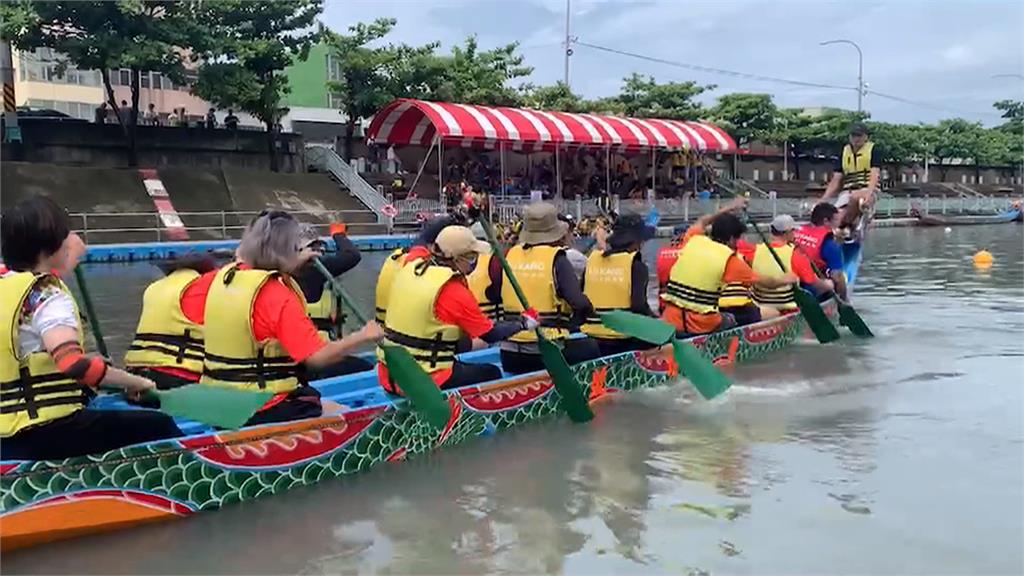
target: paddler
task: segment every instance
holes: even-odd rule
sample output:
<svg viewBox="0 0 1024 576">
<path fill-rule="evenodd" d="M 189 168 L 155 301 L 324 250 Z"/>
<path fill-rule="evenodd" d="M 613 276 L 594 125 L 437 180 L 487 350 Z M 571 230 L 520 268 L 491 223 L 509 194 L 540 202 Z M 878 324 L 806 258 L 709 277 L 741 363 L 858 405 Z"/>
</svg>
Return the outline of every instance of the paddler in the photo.
<svg viewBox="0 0 1024 576">
<path fill-rule="evenodd" d="M 272 211 L 259 215 L 247 228 L 236 251 L 237 262 L 221 267 L 210 286 L 205 313 L 205 340 L 206 352 L 200 384 L 255 391 L 269 391 L 277 394 L 248 421 L 247 425 L 286 421 L 318 416 L 322 413 L 319 392 L 307 384 L 307 372 L 320 370 L 340 362 L 364 344 L 375 341 L 383 335 L 380 327 L 372 321 L 362 328 L 335 341 L 325 342 L 306 313 L 302 290 L 292 278 L 318 252 L 304 247 L 300 224 L 287 212 Z"/>
<path fill-rule="evenodd" d="M 451 215 L 445 215 L 434 219 L 424 222 L 421 232 L 411 246 L 394 250 L 386 259 L 379 272 L 375 290 L 375 318 L 378 323 L 383 323 L 391 290 L 392 281 L 396 272 L 408 263 L 428 256 L 430 252 L 429 247 L 442 229 L 450 225 L 457 224 L 461 220 Z"/>
<path fill-rule="evenodd" d="M 847 292 L 842 248 L 834 238 L 834 232 L 839 220 L 839 211 L 834 205 L 823 202 L 814 206 L 811 213 L 810 224 L 798 228 L 794 235 L 794 243 L 827 278 L 832 280 L 835 292 L 845 301 Z M 828 293 L 817 292 L 819 297 L 823 296 Z"/>
<path fill-rule="evenodd" d="M 71 274 L 86 249 L 80 237 L 71 231 L 67 212 L 48 197 L 34 196 L 5 209 L 0 225 L 0 244 L 4 266 L 0 266 L 0 443 L 4 460 L 51 460 L 100 453 L 126 446 L 182 435 L 172 418 L 163 413 L 145 410 L 85 410 L 98 386 L 120 388 L 134 398 L 156 387 L 153 381 L 111 366 L 103 357 L 85 354 L 80 314 L 72 294 L 60 278 Z"/>
<path fill-rule="evenodd" d="M 565 240 L 568 230 L 568 223 L 559 220 L 556 206 L 540 201 L 524 208 L 523 226 L 519 236 L 520 243 L 510 248 L 506 257 L 532 309 L 529 314 L 537 313 L 547 339 L 564 343 L 563 352 L 568 363 L 573 364 L 601 356 L 595 341 L 588 338 L 568 338 L 573 326 L 579 326 L 594 313 L 590 300 L 584 295 L 578 278 L 566 254 Z M 518 374 L 544 369 L 534 330 L 523 330 L 500 344 L 503 368 L 507 373 Z M 501 300 L 506 320 L 516 321 L 525 311 L 508 279 L 500 270 L 491 283 L 500 287 Z"/>
<path fill-rule="evenodd" d="M 720 311 L 720 299 L 723 287 L 727 285 L 751 287 L 755 285 L 772 288 L 798 283 L 798 278 L 790 273 L 762 276 L 756 274 L 736 252 L 737 244 L 746 230 L 746 225 L 733 213 L 724 213 L 716 216 L 711 222 L 708 236 L 699 222 L 687 231 L 678 259 L 672 268 L 665 292 L 660 295 L 665 302 L 662 319 L 674 326 L 680 335 L 702 334 L 731 328 L 737 325 L 736 319 L 729 313 Z"/>
<path fill-rule="evenodd" d="M 647 296 L 649 269 L 643 261 L 641 251 L 644 243 L 655 236 L 655 228 L 645 225 L 642 216 L 629 214 L 620 216 L 612 228 L 612 234 L 606 239 L 607 247 L 603 250 L 594 250 L 588 258 L 585 271 L 582 279 L 584 294 L 593 304 L 595 313 L 583 324 L 581 331 L 594 339 L 603 356 L 629 351 L 651 348 L 647 343 L 624 335 L 606 327 L 601 322 L 600 313 L 615 310 L 624 310 L 647 316 L 655 316 L 648 303 Z"/>
<path fill-rule="evenodd" d="M 461 226 L 448 226 L 441 231 L 430 246 L 429 256 L 409 263 L 395 273 L 389 306 L 385 318 L 383 344 L 404 347 L 442 389 L 501 379 L 501 369 L 495 365 L 462 363 L 455 358 L 463 334 L 471 340 L 473 349 L 479 349 L 507 338 L 523 330 L 533 330 L 539 322 L 525 313 L 511 320 L 496 323 L 483 314 L 465 279 L 480 263 L 478 258 L 490 252 L 490 245 L 474 237 L 471 229 Z M 401 394 L 400 386 L 390 378 L 382 350 L 378 346 L 378 376 L 383 389 L 393 394 Z"/>
<path fill-rule="evenodd" d="M 488 243 L 486 251 L 481 252 L 473 269 L 466 277 L 469 288 L 485 316 L 496 322 L 502 319 L 500 292 L 491 288 L 492 267 L 495 274 L 500 270 L 500 263 L 492 257 L 491 248 Z M 482 224 L 477 222 L 470 228 L 475 238 L 480 241 L 486 243 L 487 238 Z"/>
<path fill-rule="evenodd" d="M 821 199 L 822 202 L 828 202 L 839 193 L 834 205 L 841 210 L 840 227 L 847 241 L 855 241 L 853 231 L 862 212 L 862 205 L 869 206 L 873 203 L 879 186 L 881 169 L 881 160 L 880 155 L 873 142 L 868 140 L 869 130 L 863 122 L 854 122 L 849 129 L 849 139 L 834 167 L 833 175 Z"/>
<path fill-rule="evenodd" d="M 192 255 L 175 260 L 162 267 L 166 276 L 150 284 L 144 291 L 142 309 L 133 340 L 125 356 L 124 363 L 129 370 L 154 381 L 159 389 L 164 390 L 199 382 L 203 368 L 204 350 L 204 321 L 206 297 L 216 272 L 216 263 L 208 256 Z"/>
<path fill-rule="evenodd" d="M 731 213 L 740 210 L 746 206 L 747 198 L 738 197 L 723 206 L 717 212 L 701 216 L 688 228 L 668 245 L 661 247 L 658 252 L 656 260 L 656 273 L 659 286 L 659 292 L 663 292 L 669 280 L 671 270 L 678 258 L 678 254 L 686 240 L 695 233 L 690 231 L 699 230 L 706 231 L 713 219 L 720 214 Z"/>
<path fill-rule="evenodd" d="M 341 335 L 336 333 L 337 318 L 339 313 L 344 321 L 344 312 L 340 302 L 332 293 L 329 285 L 320 271 L 311 260 L 300 271 L 294 278 L 301 288 L 307 303 L 307 312 L 324 339 L 337 339 Z M 320 253 L 319 261 L 335 279 L 356 267 L 361 261 L 360 249 L 348 238 L 346 225 L 341 222 L 334 222 L 328 227 L 336 249 L 333 253 L 326 253 L 326 244 L 316 233 L 315 229 L 307 224 L 303 226 L 303 237 L 307 247 Z M 373 367 L 368 363 L 363 369 Z"/>
<path fill-rule="evenodd" d="M 775 217 L 769 227 L 771 246 L 785 267 L 783 271 L 794 273 L 799 277 L 801 284 L 810 288 L 817 293 L 831 292 L 834 288 L 833 280 L 819 278 L 815 273 L 806 255 L 794 247 L 794 238 L 797 225 L 791 216 L 783 214 Z M 760 306 L 762 318 L 771 318 L 783 313 L 794 312 L 798 310 L 794 294 L 797 287 L 787 285 L 781 287 L 771 288 L 755 285 L 752 291 L 755 302 Z M 755 274 L 765 276 L 776 274 L 780 271 L 779 265 L 766 245 L 762 243 L 757 245 L 750 262 Z"/>
</svg>

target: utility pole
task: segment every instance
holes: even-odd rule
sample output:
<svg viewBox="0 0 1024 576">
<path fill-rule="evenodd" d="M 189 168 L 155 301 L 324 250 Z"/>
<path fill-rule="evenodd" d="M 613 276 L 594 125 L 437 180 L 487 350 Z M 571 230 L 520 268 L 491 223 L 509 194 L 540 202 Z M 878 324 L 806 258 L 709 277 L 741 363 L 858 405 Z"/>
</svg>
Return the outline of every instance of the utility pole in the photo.
<svg viewBox="0 0 1024 576">
<path fill-rule="evenodd" d="M 17 116 L 15 94 L 15 79 L 11 44 L 5 41 L 0 43 L 0 83 L 2 87 L 4 130 L 0 137 L 3 141 L 21 141 L 21 136 Z"/>
<path fill-rule="evenodd" d="M 819 44 L 823 46 L 833 44 L 847 44 L 851 45 L 857 50 L 858 56 L 858 72 L 857 99 L 858 103 L 857 108 L 858 112 L 862 112 L 862 98 L 864 94 L 863 65 L 863 55 L 861 49 L 858 44 L 850 40 L 842 39 L 824 41 Z"/>
<path fill-rule="evenodd" d="M 570 28 L 571 0 L 566 0 L 565 37 L 564 72 L 564 82 L 567 88 L 570 84 L 570 58 L 572 54 Z"/>
</svg>

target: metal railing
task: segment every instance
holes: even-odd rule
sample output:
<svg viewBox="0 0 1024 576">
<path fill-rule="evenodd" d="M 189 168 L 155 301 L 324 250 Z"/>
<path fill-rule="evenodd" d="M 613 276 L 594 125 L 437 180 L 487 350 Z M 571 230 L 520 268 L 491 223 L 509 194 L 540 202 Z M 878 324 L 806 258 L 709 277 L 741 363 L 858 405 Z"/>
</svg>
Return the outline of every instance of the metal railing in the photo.
<svg viewBox="0 0 1024 576">
<path fill-rule="evenodd" d="M 355 169 L 343 160 L 329 147 L 315 144 L 311 144 L 306 147 L 306 162 L 320 170 L 330 172 L 357 198 L 376 215 L 378 223 L 389 224 L 389 218 L 384 212 L 384 207 L 388 204 L 388 200 L 375 188 L 363 179 Z"/>
<path fill-rule="evenodd" d="M 168 228 L 163 222 L 159 213 L 147 212 L 128 212 L 106 213 L 98 212 L 69 214 L 76 232 L 87 242 L 102 234 L 108 243 L 110 235 L 151 235 L 157 242 L 172 239 L 174 233 L 169 230 L 183 230 L 187 232 L 203 232 L 220 239 L 238 239 L 251 219 L 261 211 L 208 211 L 204 212 L 177 212 L 178 217 L 191 221 L 181 228 Z M 366 214 L 361 210 L 306 211 L 285 210 L 290 214 L 310 225 L 320 234 L 327 235 L 331 222 L 348 220 L 345 214 Z M 363 227 L 377 227 L 376 223 L 347 222 L 347 229 L 357 231 Z"/>
</svg>

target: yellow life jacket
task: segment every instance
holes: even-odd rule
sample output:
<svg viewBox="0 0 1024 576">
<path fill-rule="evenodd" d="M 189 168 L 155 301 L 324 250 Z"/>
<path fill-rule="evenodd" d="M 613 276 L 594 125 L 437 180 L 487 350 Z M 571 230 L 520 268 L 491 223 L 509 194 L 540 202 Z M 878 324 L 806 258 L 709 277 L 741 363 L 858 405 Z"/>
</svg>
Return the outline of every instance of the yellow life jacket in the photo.
<svg viewBox="0 0 1024 576">
<path fill-rule="evenodd" d="M 679 252 L 679 256 L 672 268 L 666 290 L 662 295 L 662 299 L 683 309 L 703 314 L 718 311 L 720 294 L 723 283 L 722 279 L 729 258 L 734 252 L 727 246 L 714 241 L 704 235 L 698 235 L 690 238 Z"/>
<path fill-rule="evenodd" d="M 797 309 L 793 286 L 789 285 L 779 288 L 764 288 L 755 284 L 753 291 L 754 300 L 759 304 L 772 307 L 781 310 L 792 310 Z M 778 264 L 765 244 L 758 244 L 752 264 L 755 274 L 762 277 L 778 276 L 781 272 Z M 794 247 L 788 244 L 783 246 L 773 247 L 776 253 L 785 265 L 783 272 L 792 273 L 792 256 L 794 252 Z"/>
<path fill-rule="evenodd" d="M 393 251 L 386 259 L 379 273 L 375 291 L 375 318 L 378 323 L 383 324 L 387 308 L 388 300 L 390 295 L 393 279 L 397 271 L 403 267 L 402 260 L 409 250 L 400 248 Z"/>
<path fill-rule="evenodd" d="M 612 339 L 621 339 L 627 336 L 603 326 L 599 313 L 617 310 L 629 310 L 631 306 L 632 282 L 632 265 L 637 253 L 634 251 L 617 253 L 606 256 L 600 251 L 594 251 L 588 258 L 584 278 L 584 293 L 590 300 L 597 314 L 587 318 L 580 331 L 597 338 Z"/>
<path fill-rule="evenodd" d="M 262 270 L 243 270 L 235 263 L 223 267 L 213 280 L 207 299 L 205 321 L 206 353 L 200 384 L 259 391 L 264 390 L 276 393 L 289 392 L 300 386 L 300 368 L 275 339 L 256 342 L 251 323 L 251 317 L 257 294 L 263 285 L 269 282 L 280 282 L 292 289 L 301 300 L 302 292 L 294 280 L 277 272 Z"/>
<path fill-rule="evenodd" d="M 309 302 L 304 299 L 307 314 L 316 326 L 321 339 L 328 341 L 340 338 L 342 335 L 337 328 L 345 323 L 345 315 L 344 310 L 339 300 L 333 293 L 329 282 L 324 282 L 320 299 L 314 302 Z M 340 322 L 337 320 L 340 313 Z"/>
<path fill-rule="evenodd" d="M 482 311 L 486 316 L 494 321 L 498 321 L 501 317 L 501 303 L 492 302 L 487 298 L 486 291 L 490 286 L 491 282 L 489 274 L 489 268 L 492 256 L 491 254 L 481 254 L 479 257 L 475 267 L 467 278 L 468 285 Z"/>
<path fill-rule="evenodd" d="M 180 269 L 149 285 L 144 292 L 142 310 L 133 342 L 125 356 L 125 365 L 132 367 L 167 367 L 183 369 L 199 374 L 203 371 L 204 348 L 203 341 L 203 326 L 190 321 L 183 312 L 181 306 L 181 297 L 189 285 L 200 276 L 199 272 L 189 269 Z"/>
<path fill-rule="evenodd" d="M 543 334 L 550 340 L 560 340 L 568 337 L 571 308 L 566 302 L 557 296 L 554 284 L 554 271 L 553 266 L 556 255 L 564 251 L 563 247 L 539 245 L 526 248 L 522 245 L 516 245 L 511 248 L 505 257 L 531 306 L 538 312 Z M 505 320 L 517 321 L 524 310 L 508 278 L 504 278 L 501 289 L 503 313 Z M 537 342 L 536 332 L 523 330 L 512 336 L 509 341 L 521 343 Z"/>
<path fill-rule="evenodd" d="M 385 317 L 383 345 L 397 345 L 406 349 L 423 369 L 428 373 L 450 368 L 455 360 L 460 333 L 458 326 L 442 323 L 435 317 L 434 308 L 441 289 L 457 273 L 450 268 L 433 264 L 428 260 L 419 260 L 401 268 L 394 277 L 391 296 L 393 305 L 389 306 Z M 377 355 L 382 362 L 384 357 L 382 348 L 378 346 Z"/>
<path fill-rule="evenodd" d="M 24 358 L 19 357 L 18 325 L 24 303 L 36 283 L 50 277 L 60 283 L 61 289 L 70 295 L 68 287 L 51 275 L 39 275 L 29 272 L 16 272 L 0 278 L 0 373 L 0 437 L 9 437 L 24 429 L 68 416 L 82 409 L 88 402 L 90 396 L 85 387 L 61 372 L 48 351 L 44 350 L 30 354 Z M 82 332 L 79 324 L 78 343 L 83 346 Z"/>
<path fill-rule="evenodd" d="M 850 144 L 845 145 L 842 154 L 842 190 L 856 190 L 868 187 L 871 168 L 871 159 L 874 142 L 867 142 L 855 153 Z"/>
<path fill-rule="evenodd" d="M 742 283 L 726 283 L 721 287 L 718 305 L 720 308 L 743 307 L 752 303 L 750 292 L 750 287 Z"/>
</svg>

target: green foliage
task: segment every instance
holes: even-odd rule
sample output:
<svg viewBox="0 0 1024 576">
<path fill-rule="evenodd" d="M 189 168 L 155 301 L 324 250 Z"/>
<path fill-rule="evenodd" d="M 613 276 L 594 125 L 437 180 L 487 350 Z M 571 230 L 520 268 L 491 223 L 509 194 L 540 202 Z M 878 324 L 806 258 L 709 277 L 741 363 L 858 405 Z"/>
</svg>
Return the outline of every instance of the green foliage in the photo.
<svg viewBox="0 0 1024 576">
<path fill-rule="evenodd" d="M 783 119 L 769 94 L 736 93 L 724 95 L 719 98 L 716 106 L 711 110 L 712 118 L 716 120 L 720 126 L 731 134 L 738 144 L 745 144 L 753 140 L 772 141 L 778 137 L 778 125 Z"/>
<path fill-rule="evenodd" d="M 450 56 L 441 57 L 443 72 L 439 79 L 436 94 L 439 99 L 454 102 L 504 106 L 518 106 L 522 104 L 521 93 L 509 85 L 510 81 L 527 76 L 533 72 L 533 68 L 524 65 L 524 57 L 517 53 L 519 43 L 515 42 L 489 50 L 480 51 L 475 35 L 467 38 L 462 46 L 453 46 Z"/>
<path fill-rule="evenodd" d="M 625 78 L 622 89 L 618 95 L 611 98 L 611 102 L 620 104 L 626 116 L 683 120 L 696 120 L 705 116 L 707 111 L 695 98 L 706 91 L 714 89 L 714 85 L 701 86 L 692 81 L 680 82 L 657 83 L 654 78 L 635 73 Z"/>
<path fill-rule="evenodd" d="M 543 110 L 551 110 L 578 113 L 590 112 L 595 103 L 586 100 L 574 92 L 563 82 L 560 81 L 553 85 L 547 86 L 537 86 L 530 84 L 523 87 L 523 102 L 527 107 Z"/>
</svg>

